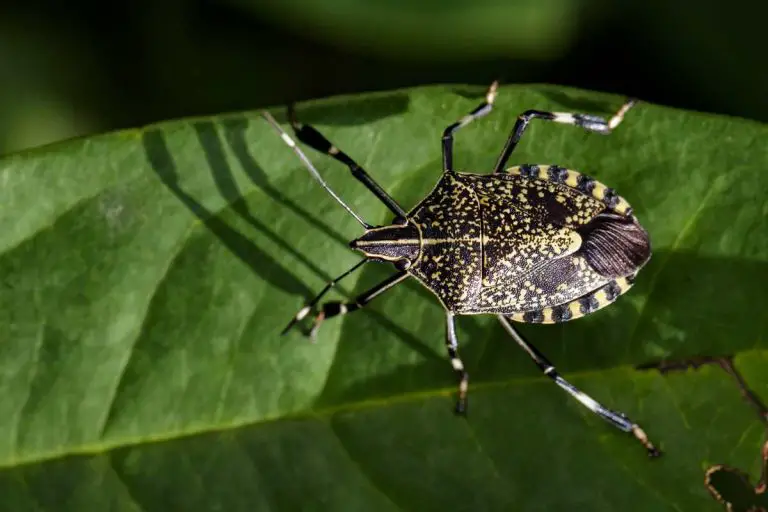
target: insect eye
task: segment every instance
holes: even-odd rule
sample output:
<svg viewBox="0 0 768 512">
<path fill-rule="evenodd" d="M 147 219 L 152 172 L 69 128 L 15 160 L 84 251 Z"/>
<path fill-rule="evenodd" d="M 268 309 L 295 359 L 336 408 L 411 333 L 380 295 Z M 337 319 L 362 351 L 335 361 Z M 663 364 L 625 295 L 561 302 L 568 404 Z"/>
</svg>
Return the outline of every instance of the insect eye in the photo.
<svg viewBox="0 0 768 512">
<path fill-rule="evenodd" d="M 411 266 L 411 261 L 407 259 L 400 259 L 393 263 L 398 270 L 403 271 L 407 269 Z"/>
</svg>

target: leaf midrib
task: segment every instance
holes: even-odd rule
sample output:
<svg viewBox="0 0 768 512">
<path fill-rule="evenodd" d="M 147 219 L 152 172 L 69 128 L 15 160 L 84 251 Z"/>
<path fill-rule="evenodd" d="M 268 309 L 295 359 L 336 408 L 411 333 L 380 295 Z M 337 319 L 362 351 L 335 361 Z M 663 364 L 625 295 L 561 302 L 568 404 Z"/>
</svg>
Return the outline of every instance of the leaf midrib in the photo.
<svg viewBox="0 0 768 512">
<path fill-rule="evenodd" d="M 307 409 L 281 415 L 267 416 L 261 419 L 236 421 L 219 425 L 213 425 L 208 428 L 194 428 L 187 430 L 171 431 L 151 436 L 115 439 L 110 441 L 83 444 L 68 450 L 49 451 L 36 456 L 0 461 L 0 471 L 25 466 L 49 462 L 72 456 L 91 456 L 104 454 L 114 450 L 177 440 L 200 435 L 225 432 L 284 421 L 299 420 L 321 420 L 342 413 L 349 413 L 410 403 L 441 397 L 451 397 L 455 392 L 454 385 L 409 392 L 385 397 L 368 398 L 361 400 L 338 404 L 317 409 Z M 476 382 L 472 386 L 470 393 L 474 394 L 510 387 L 539 385 L 545 383 L 550 384 L 550 380 L 541 375 L 525 377 L 515 377 L 501 380 Z M 563 374 L 570 380 L 597 379 L 609 374 L 634 373 L 636 378 L 653 378 L 657 373 L 653 371 L 641 371 L 626 363 L 615 366 L 592 370 Z M 768 350 L 746 350 L 733 355 L 743 356 L 754 353 L 761 357 L 768 357 Z"/>
</svg>

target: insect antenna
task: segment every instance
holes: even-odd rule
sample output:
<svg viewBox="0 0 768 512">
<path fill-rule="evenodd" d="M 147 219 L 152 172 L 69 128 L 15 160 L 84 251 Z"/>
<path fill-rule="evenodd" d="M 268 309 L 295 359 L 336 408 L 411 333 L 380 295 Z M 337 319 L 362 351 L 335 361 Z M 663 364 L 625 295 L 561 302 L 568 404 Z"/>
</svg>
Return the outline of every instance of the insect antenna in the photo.
<svg viewBox="0 0 768 512">
<path fill-rule="evenodd" d="M 270 113 L 263 111 L 262 115 L 279 134 L 284 142 L 295 152 L 309 172 L 332 197 L 343 207 L 366 229 L 370 229 L 372 226 L 363 221 L 361 217 L 352 210 L 329 186 L 321 176 L 309 159 L 288 134 L 276 121 Z"/>
</svg>

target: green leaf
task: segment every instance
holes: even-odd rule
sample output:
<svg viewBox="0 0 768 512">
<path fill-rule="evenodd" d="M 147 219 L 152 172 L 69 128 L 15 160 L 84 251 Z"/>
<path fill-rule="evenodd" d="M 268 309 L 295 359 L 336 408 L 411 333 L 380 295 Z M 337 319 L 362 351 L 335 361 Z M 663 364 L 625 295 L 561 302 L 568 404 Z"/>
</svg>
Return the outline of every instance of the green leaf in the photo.
<svg viewBox="0 0 768 512">
<path fill-rule="evenodd" d="M 705 481 L 713 497 L 724 505 L 729 512 L 760 512 L 768 510 L 768 496 L 766 492 L 768 484 L 768 440 L 761 449 L 761 477 L 756 485 L 751 484 L 749 476 L 739 469 L 723 465 L 715 465 L 707 470 Z"/>
<path fill-rule="evenodd" d="M 511 163 L 555 163 L 590 174 L 626 196 L 651 235 L 655 254 L 632 290 L 610 307 L 580 320 L 556 326 L 521 326 L 521 331 L 557 364 L 564 376 L 600 401 L 639 422 L 666 455 L 650 461 L 637 442 L 598 419 L 546 379 L 490 316 L 460 317 L 458 333 L 471 381 L 469 419 L 452 416 L 455 380 L 443 347 L 443 312 L 432 295 L 412 281 L 385 293 L 363 311 L 324 323 L 314 346 L 295 330 L 281 338 L 278 332 L 313 293 L 360 258 L 345 246 L 361 229 L 310 177 L 292 152 L 256 112 L 173 122 L 49 146 L 0 160 L 0 387 L 0 507 L 4 510 L 383 510 L 720 510 L 704 485 L 704 470 L 715 463 L 757 471 L 764 428 L 728 374 L 713 365 L 666 375 L 633 367 L 662 359 L 730 355 L 755 394 L 768 397 L 766 323 L 768 268 L 768 128 L 755 123 L 640 103 L 610 137 L 552 123 L 533 122 Z M 428 192 L 439 176 L 441 130 L 476 106 L 484 90 L 429 87 L 305 104 L 298 111 L 354 157 L 408 209 Z M 622 98 L 557 87 L 502 87 L 493 114 L 457 132 L 456 167 L 484 173 L 491 169 L 517 114 L 529 108 L 611 114 Z M 309 149 L 307 153 L 337 192 L 371 223 L 387 223 L 392 216 L 338 163 Z M 392 274 L 390 266 L 372 265 L 345 280 L 338 293 L 350 297 Z"/>
</svg>

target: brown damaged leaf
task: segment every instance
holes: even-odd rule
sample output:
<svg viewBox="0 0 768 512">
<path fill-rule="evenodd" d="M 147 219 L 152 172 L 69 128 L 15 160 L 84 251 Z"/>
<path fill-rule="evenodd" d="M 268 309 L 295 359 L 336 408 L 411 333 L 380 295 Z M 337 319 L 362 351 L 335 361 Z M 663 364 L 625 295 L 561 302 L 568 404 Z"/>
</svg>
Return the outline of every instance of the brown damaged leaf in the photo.
<svg viewBox="0 0 768 512">
<path fill-rule="evenodd" d="M 705 480 L 705 485 L 715 499 L 724 505 L 728 512 L 768 512 L 768 495 L 765 491 L 768 487 L 768 440 L 762 447 L 761 457 L 762 461 L 762 474 L 757 484 L 753 487 L 747 474 L 739 469 L 724 465 L 716 465 L 709 468 L 706 473 Z"/>
<path fill-rule="evenodd" d="M 768 409 L 757 394 L 749 387 L 745 379 L 735 365 L 733 356 L 722 356 L 716 357 L 704 356 L 679 360 L 665 360 L 660 362 L 641 364 L 637 368 L 642 370 L 655 369 L 664 374 L 676 371 L 683 371 L 689 369 L 697 369 L 704 365 L 715 365 L 719 367 L 732 378 L 745 401 L 754 409 L 757 414 L 759 419 L 768 426 Z"/>
<path fill-rule="evenodd" d="M 762 462 L 762 475 L 754 489 L 750 483 L 749 476 L 741 470 L 722 464 L 713 465 L 705 473 L 705 485 L 713 497 L 725 506 L 728 512 L 768 512 L 768 498 L 766 494 L 766 478 L 768 478 L 768 441 L 766 441 L 761 452 Z M 638 369 L 655 369 L 663 374 L 701 368 L 706 365 L 716 365 L 731 377 L 739 389 L 742 396 L 756 412 L 760 421 L 768 427 L 768 410 L 761 400 L 748 386 L 744 378 L 736 367 L 731 356 L 715 357 L 702 356 L 688 359 L 664 361 L 640 365 Z"/>
</svg>

